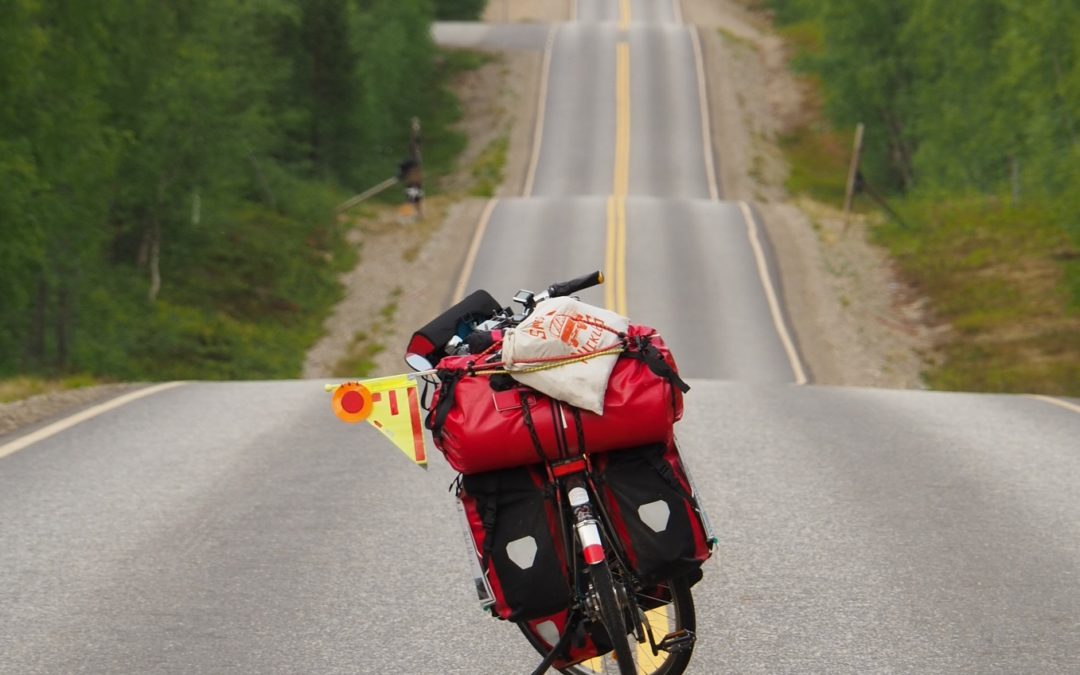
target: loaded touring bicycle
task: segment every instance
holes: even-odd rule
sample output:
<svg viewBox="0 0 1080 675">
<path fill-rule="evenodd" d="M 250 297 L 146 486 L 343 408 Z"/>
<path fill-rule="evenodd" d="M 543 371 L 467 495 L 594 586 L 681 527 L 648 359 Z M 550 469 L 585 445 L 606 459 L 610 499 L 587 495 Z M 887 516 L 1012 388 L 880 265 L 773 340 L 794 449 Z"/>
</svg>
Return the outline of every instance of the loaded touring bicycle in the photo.
<svg viewBox="0 0 1080 675">
<path fill-rule="evenodd" d="M 717 542 L 672 431 L 683 412 L 683 394 L 689 390 L 661 336 L 654 330 L 570 296 L 604 281 L 599 271 L 537 293 L 521 290 L 514 298 L 520 309 L 504 308 L 485 291 L 476 291 L 416 332 L 408 345 L 406 362 L 433 387 L 425 423 L 449 464 L 460 474 L 453 486 L 480 605 L 498 619 L 514 622 L 542 657 L 535 674 L 552 668 L 578 675 L 600 673 L 676 675 L 685 671 L 698 636 L 691 590 Z"/>
</svg>

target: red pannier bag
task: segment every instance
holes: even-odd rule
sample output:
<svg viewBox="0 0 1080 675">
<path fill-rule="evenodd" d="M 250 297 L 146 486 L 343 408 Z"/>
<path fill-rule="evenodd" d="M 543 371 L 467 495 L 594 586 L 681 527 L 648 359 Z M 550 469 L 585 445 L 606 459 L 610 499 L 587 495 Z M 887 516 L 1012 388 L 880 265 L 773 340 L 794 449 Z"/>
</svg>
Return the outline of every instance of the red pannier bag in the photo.
<svg viewBox="0 0 1080 675">
<path fill-rule="evenodd" d="M 657 584 L 678 577 L 699 574 L 698 569 L 711 555 L 713 539 L 676 445 L 672 442 L 648 445 L 595 456 L 592 460 L 592 475 L 600 500 L 632 571 L 644 584 Z"/>
<path fill-rule="evenodd" d="M 675 361 L 662 339 L 653 329 L 632 324 L 627 331 L 626 350 L 619 356 L 608 383 L 602 416 L 562 403 L 506 377 L 473 374 L 484 369 L 484 355 L 448 357 L 439 362 L 440 387 L 436 390 L 426 424 L 432 430 L 435 443 L 453 468 L 465 475 L 654 443 L 669 443 L 673 437 L 673 424 L 681 418 L 683 410 L 682 394 L 689 389 L 679 377 Z"/>
<path fill-rule="evenodd" d="M 612 648 L 606 630 L 601 626 L 579 620 L 570 628 L 573 632 L 552 665 L 556 669 L 563 669 L 610 652 Z M 551 615 L 522 622 L 521 626 L 540 641 L 546 652 L 550 652 L 558 643 L 563 633 L 567 630 L 571 612 L 567 609 Z"/>
<path fill-rule="evenodd" d="M 554 614 L 568 608 L 571 596 L 567 567 L 566 546 L 563 540 L 553 486 L 541 466 L 523 466 L 498 471 L 462 476 L 457 495 L 465 513 L 474 553 L 493 599 L 492 613 L 502 619 L 518 622 Z M 478 592 L 483 581 L 478 579 Z"/>
</svg>

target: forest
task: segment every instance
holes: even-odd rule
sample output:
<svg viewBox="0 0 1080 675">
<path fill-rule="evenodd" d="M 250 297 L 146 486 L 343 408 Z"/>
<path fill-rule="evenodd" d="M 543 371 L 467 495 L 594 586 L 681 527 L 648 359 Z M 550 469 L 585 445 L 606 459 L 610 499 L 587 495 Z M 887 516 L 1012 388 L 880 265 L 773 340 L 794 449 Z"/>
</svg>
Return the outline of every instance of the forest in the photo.
<svg viewBox="0 0 1080 675">
<path fill-rule="evenodd" d="M 837 204 L 842 198 L 853 129 L 860 121 L 866 128 L 861 171 L 866 185 L 883 199 L 889 211 L 880 210 L 864 192 L 858 201 L 887 215 L 887 222 L 875 229 L 875 237 L 889 249 L 918 293 L 931 297 L 937 318 L 950 323 L 951 337 L 943 347 L 943 361 L 929 372 L 928 383 L 935 388 L 1080 394 L 1080 169 L 1080 3 L 1070 0 L 805 0 L 767 0 L 780 31 L 795 46 L 794 68 L 813 82 L 827 131 L 833 133 L 834 179 L 822 198 Z M 803 177 L 820 178 L 830 149 L 820 141 L 804 154 Z"/>
<path fill-rule="evenodd" d="M 408 147 L 408 119 L 423 118 L 425 168 L 431 175 L 448 166 L 464 141 L 449 128 L 459 110 L 444 85 L 456 61 L 437 50 L 428 35 L 431 20 L 476 18 L 485 0 L 180 0 L 166 4 L 146 0 L 0 0 L 0 308 L 0 377 L 86 375 L 97 379 L 238 378 L 294 377 L 341 290 L 335 278 L 355 260 L 332 208 L 344 198 L 392 175 Z M 794 65 L 820 90 L 820 109 L 834 143 L 811 142 L 792 173 L 810 177 L 832 203 L 841 195 L 851 130 L 859 121 L 867 125 L 862 170 L 866 185 L 887 199 L 893 214 L 873 233 L 953 332 L 927 382 L 937 388 L 1080 394 L 1080 67 L 1080 3 L 1063 0 L 756 0 L 771 11 L 782 34 L 799 49 Z M 861 208 L 878 208 L 861 194 Z"/>
<path fill-rule="evenodd" d="M 181 0 L 165 3 L 148 0 L 0 0 L 0 274 L 0 376 L 25 373 L 54 376 L 76 373 L 107 379 L 294 377 L 340 291 L 335 276 L 353 260 L 332 209 L 343 198 L 395 174 L 409 147 L 409 120 L 414 115 L 424 120 L 426 164 L 434 171 L 449 165 L 464 140 L 448 129 L 459 109 L 443 85 L 448 65 L 428 36 L 434 18 L 476 18 L 483 0 Z"/>
</svg>

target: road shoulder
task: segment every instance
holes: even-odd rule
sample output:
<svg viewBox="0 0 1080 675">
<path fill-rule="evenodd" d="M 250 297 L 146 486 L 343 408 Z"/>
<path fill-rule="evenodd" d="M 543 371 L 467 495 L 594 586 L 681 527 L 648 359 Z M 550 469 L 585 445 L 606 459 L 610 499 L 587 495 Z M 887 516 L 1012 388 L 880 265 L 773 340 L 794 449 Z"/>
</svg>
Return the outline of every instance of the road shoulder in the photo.
<svg viewBox="0 0 1080 675">
<path fill-rule="evenodd" d="M 68 390 L 44 393 L 21 400 L 0 404 L 0 441 L 8 435 L 31 426 L 63 416 L 89 406 L 124 394 L 144 386 L 136 383 L 107 384 Z"/>
</svg>

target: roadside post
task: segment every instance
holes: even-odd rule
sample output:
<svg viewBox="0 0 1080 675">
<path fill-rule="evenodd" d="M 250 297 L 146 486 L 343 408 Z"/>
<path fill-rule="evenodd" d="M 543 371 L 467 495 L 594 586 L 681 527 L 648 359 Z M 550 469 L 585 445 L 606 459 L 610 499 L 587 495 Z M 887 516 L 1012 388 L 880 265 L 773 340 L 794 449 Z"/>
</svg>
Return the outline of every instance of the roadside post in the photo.
<svg viewBox="0 0 1080 675">
<path fill-rule="evenodd" d="M 864 131 L 864 125 L 861 121 L 856 127 L 853 151 L 848 173 L 843 211 L 845 222 L 852 206 L 854 195 L 857 190 L 857 186 L 863 141 Z"/>
<path fill-rule="evenodd" d="M 409 158 L 400 165 L 400 173 L 399 177 L 405 186 L 406 200 L 413 205 L 417 219 L 423 220 L 422 204 L 423 196 L 423 180 L 421 147 L 422 143 L 421 127 L 419 118 L 414 116 L 410 122 L 410 137 Z"/>
</svg>

